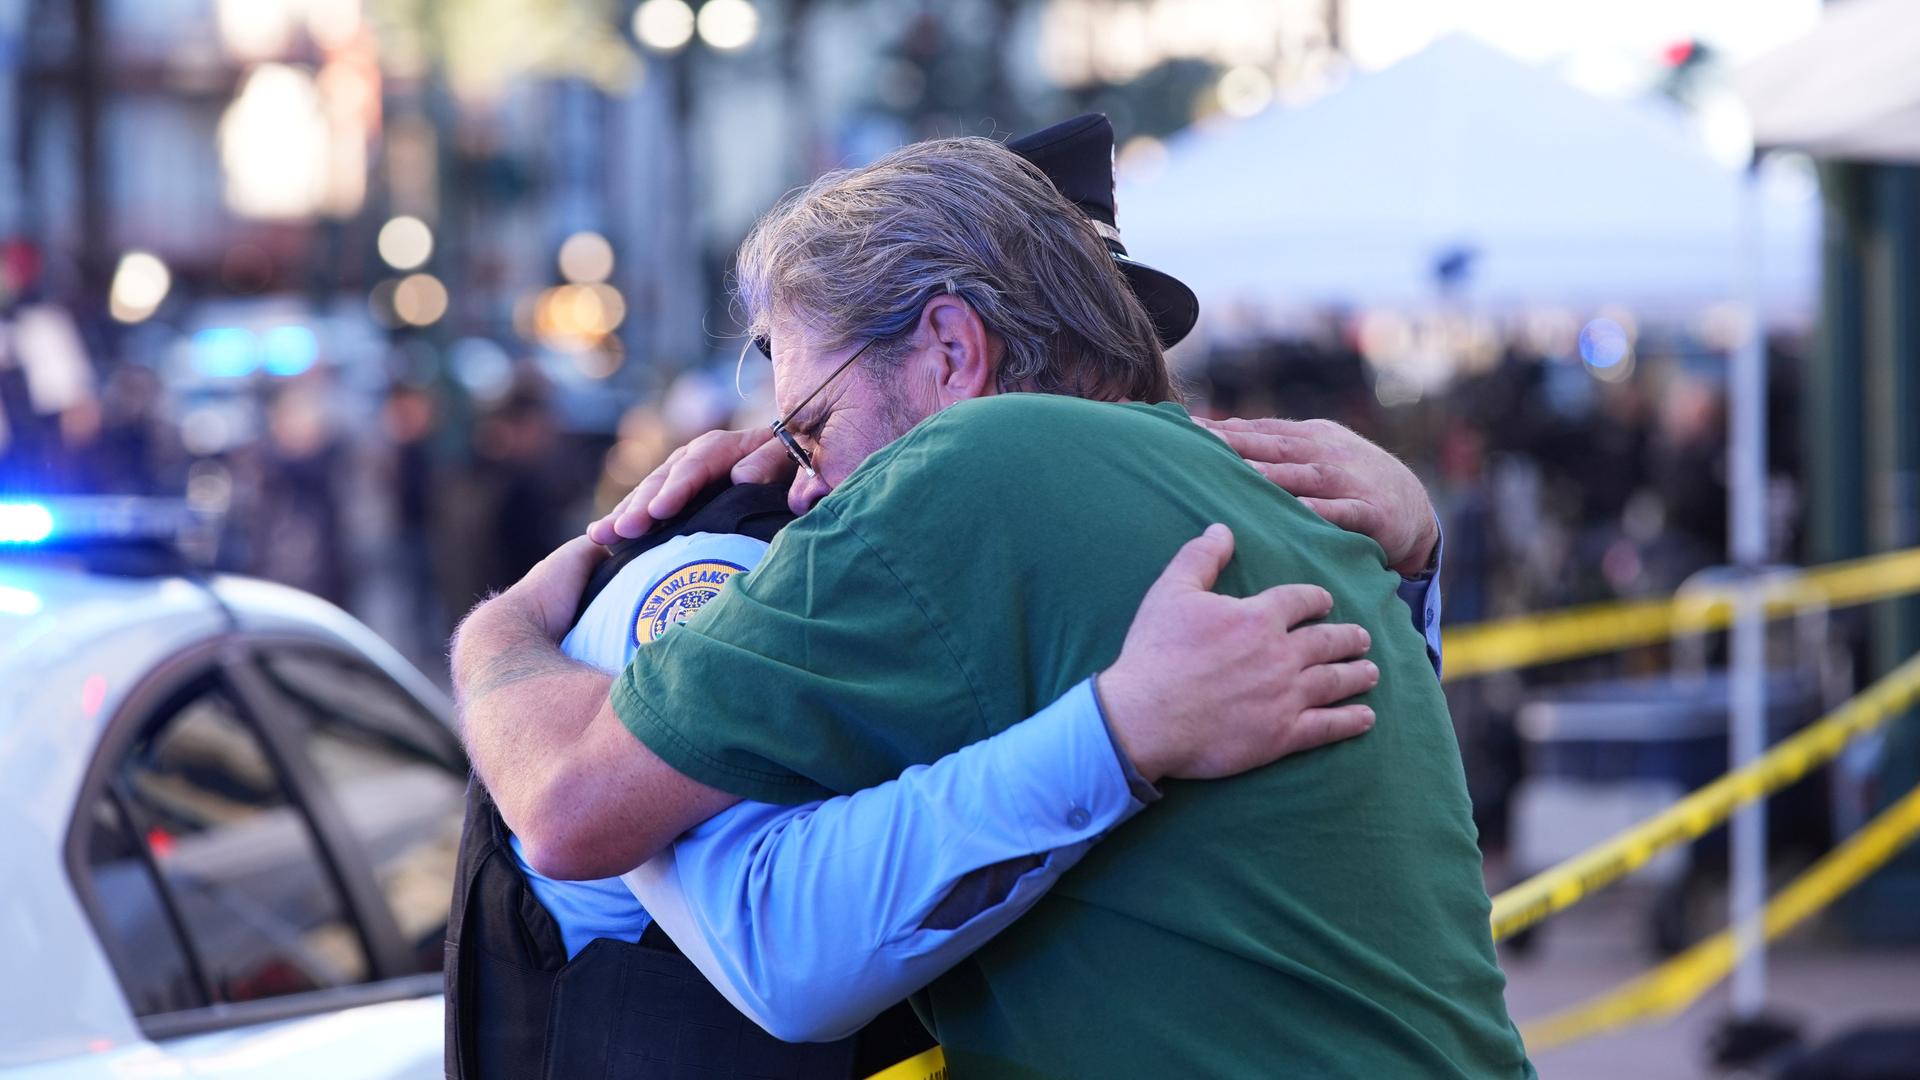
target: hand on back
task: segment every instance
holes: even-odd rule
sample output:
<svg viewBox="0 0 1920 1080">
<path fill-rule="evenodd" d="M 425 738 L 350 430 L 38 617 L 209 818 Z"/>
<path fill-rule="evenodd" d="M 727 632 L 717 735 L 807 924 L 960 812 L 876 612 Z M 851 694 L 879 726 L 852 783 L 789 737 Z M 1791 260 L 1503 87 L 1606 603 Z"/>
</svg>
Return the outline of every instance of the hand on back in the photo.
<svg viewBox="0 0 1920 1080">
<path fill-rule="evenodd" d="M 1343 426 L 1328 420 L 1233 419 L 1214 421 L 1196 418 L 1196 422 L 1220 437 L 1258 471 L 1330 523 L 1376 540 L 1386 553 L 1389 567 L 1409 577 L 1426 570 L 1438 539 L 1438 525 L 1430 499 L 1412 470 L 1392 455 Z"/>
<path fill-rule="evenodd" d="M 1315 584 L 1280 585 L 1248 598 L 1231 598 L 1209 591 L 1233 554 L 1233 536 L 1225 526 L 1215 525 L 1182 547 L 1148 592 L 1130 627 L 1118 661 L 1097 677 L 1096 685 L 1116 740 L 1149 783 L 1164 777 L 1203 779 L 1233 775 L 1295 753 L 1361 734 L 1373 726 L 1374 712 L 1363 704 L 1335 704 L 1372 688 L 1380 677 L 1374 664 L 1362 658 L 1370 646 L 1369 634 L 1358 625 L 1313 623 L 1331 610 L 1332 596 Z"/>
</svg>

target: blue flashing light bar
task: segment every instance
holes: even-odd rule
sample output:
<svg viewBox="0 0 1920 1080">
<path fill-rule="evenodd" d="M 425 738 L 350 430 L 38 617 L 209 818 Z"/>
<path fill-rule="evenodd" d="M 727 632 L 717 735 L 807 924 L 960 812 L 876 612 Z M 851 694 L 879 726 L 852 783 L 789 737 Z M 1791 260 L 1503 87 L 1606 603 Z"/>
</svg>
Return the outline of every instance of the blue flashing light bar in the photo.
<svg viewBox="0 0 1920 1080">
<path fill-rule="evenodd" d="M 55 520 L 51 510 L 40 502 L 0 502 L 0 544 L 38 544 L 48 539 L 54 532 Z"/>
<path fill-rule="evenodd" d="M 0 585 L 0 614 L 27 617 L 38 614 L 42 607 L 42 601 L 35 592 L 10 586 Z"/>
<path fill-rule="evenodd" d="M 32 546 L 68 548 L 154 541 L 173 543 L 189 528 L 191 515 L 183 500 L 117 496 L 48 497 L 32 501 L 0 501 L 0 551 Z"/>
<path fill-rule="evenodd" d="M 260 371 L 275 376 L 286 377 L 298 375 L 312 368 L 319 358 L 319 340 L 314 330 L 306 326 L 289 324 L 272 327 L 259 332 L 245 327 L 207 327 L 192 335 L 190 353 L 194 369 L 202 376 L 221 379 L 246 377 Z"/>
</svg>

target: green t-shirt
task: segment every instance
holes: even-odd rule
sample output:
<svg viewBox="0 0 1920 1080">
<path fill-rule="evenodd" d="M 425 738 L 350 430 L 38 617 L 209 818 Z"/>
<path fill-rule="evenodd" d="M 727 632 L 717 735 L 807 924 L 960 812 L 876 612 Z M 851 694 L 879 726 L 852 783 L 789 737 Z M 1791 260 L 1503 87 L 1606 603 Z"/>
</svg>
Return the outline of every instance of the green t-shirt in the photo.
<svg viewBox="0 0 1920 1080">
<path fill-rule="evenodd" d="M 929 988 L 921 1002 L 957 1077 L 1194 1077 L 1519 1078 L 1533 1075 L 1505 1006 L 1462 767 L 1445 701 L 1377 543 L 1331 526 L 1266 481 L 1176 406 L 1112 405 L 1054 396 L 1011 395 L 961 403 L 916 426 L 780 535 L 764 561 L 685 624 L 638 654 L 612 695 L 619 716 L 657 754 L 690 777 L 754 800 L 792 804 L 873 786 L 1019 722 L 1115 659 L 1143 595 L 1178 547 L 1217 520 L 1234 529 L 1237 551 L 1216 589 L 1240 597 L 1283 582 L 1319 582 L 1335 596 L 1332 619 L 1365 625 L 1382 680 L 1364 699 L 1379 717 L 1371 733 L 1223 781 L 1163 784 L 1165 799 L 1104 840 L 1026 916 Z"/>
</svg>

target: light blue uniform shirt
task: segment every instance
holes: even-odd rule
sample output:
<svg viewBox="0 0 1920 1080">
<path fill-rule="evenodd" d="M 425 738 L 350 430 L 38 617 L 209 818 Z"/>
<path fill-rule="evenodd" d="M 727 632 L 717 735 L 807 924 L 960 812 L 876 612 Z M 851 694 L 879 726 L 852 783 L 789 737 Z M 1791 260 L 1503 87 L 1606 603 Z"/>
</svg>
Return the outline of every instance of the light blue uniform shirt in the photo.
<svg viewBox="0 0 1920 1080">
<path fill-rule="evenodd" d="M 749 570 L 762 559 L 769 545 L 751 537 L 732 534 L 700 533 L 670 539 L 630 562 L 597 596 L 559 646 L 564 655 L 615 674 L 624 669 L 641 643 L 664 631 L 663 615 L 674 622 L 682 621 L 718 590 L 713 581 L 690 582 L 691 575 L 676 572 L 697 568 L 707 570 L 706 578 Z M 519 837 L 510 838 L 514 856 L 535 895 L 558 924 L 569 959 L 600 936 L 636 942 L 652 920 L 618 877 L 579 881 L 562 881 L 539 874 L 528 863 Z"/>
<path fill-rule="evenodd" d="M 747 536 L 703 533 L 674 538 L 632 561 L 606 586 L 560 645 L 565 655 L 611 672 L 623 669 L 637 648 L 687 616 L 718 591 L 727 573 L 749 570 L 764 556 L 767 544 Z M 705 849 L 718 836 L 734 837 L 745 824 L 769 822 L 805 812 L 809 826 L 777 847 L 818 865 L 840 886 L 862 885 L 883 866 L 921 868 L 882 862 L 862 842 L 872 830 L 902 830 L 901 837 L 933 818 L 944 824 L 965 823 L 972 813 L 953 789 L 961 767 L 944 762 L 917 768 L 866 798 L 842 797 L 802 807 L 739 803 L 678 841 Z M 1025 842 L 989 846 L 974 866 L 947 859 L 934 864 L 937 877 L 917 882 L 937 902 L 964 875 L 982 866 L 1091 840 L 1120 821 L 1133 799 L 1088 683 L 1020 726 L 1040 728 L 1023 738 L 995 737 L 1003 767 L 1030 772 L 1048 806 L 1057 805 L 1061 792 L 1087 789 L 1082 800 L 1105 811 L 1038 848 Z M 514 855 L 535 894 L 556 921 L 570 958 L 598 936 L 636 942 L 653 919 L 621 878 L 563 882 L 540 874 L 529 865 L 518 837 L 510 839 Z M 1036 809 L 1028 802 L 1004 801 L 997 814 L 1015 823 Z"/>
<path fill-rule="evenodd" d="M 558 882 L 531 869 L 516 837 L 512 849 L 536 896 L 558 923 L 570 957 L 597 936 L 636 941 L 656 915 L 676 944 L 735 1006 L 777 1037 L 794 1041 L 839 1039 L 941 974 L 1028 910 L 1102 835 L 1141 809 L 1151 794 L 1119 759 L 1089 678 L 1025 722 L 873 789 L 801 806 L 741 802 L 683 835 L 669 850 L 621 878 Z M 767 546 L 749 537 L 696 533 L 668 541 L 627 565 L 597 598 L 561 645 L 566 655 L 612 672 L 624 668 L 637 648 L 699 608 L 730 575 L 756 566 Z M 1440 592 L 1436 574 L 1399 590 L 1439 667 Z"/>
</svg>

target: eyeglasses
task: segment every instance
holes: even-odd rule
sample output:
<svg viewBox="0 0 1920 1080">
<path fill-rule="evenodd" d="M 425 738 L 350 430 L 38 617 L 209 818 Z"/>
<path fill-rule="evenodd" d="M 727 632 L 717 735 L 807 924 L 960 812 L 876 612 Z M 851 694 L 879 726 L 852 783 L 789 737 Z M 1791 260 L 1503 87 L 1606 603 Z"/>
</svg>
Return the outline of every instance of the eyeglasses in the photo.
<svg viewBox="0 0 1920 1080">
<path fill-rule="evenodd" d="M 877 339 L 870 338 L 856 350 L 817 387 L 782 418 L 772 423 L 771 428 L 795 463 L 811 477 L 818 477 L 811 452 L 801 446 L 788 430 L 788 425 L 794 417 L 825 389 L 836 378 L 853 364 Z M 770 343 L 765 338 L 756 339 L 755 345 L 771 358 Z"/>
</svg>

